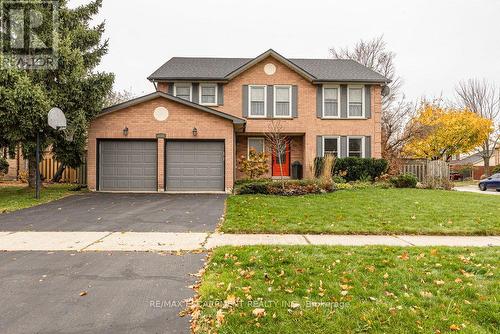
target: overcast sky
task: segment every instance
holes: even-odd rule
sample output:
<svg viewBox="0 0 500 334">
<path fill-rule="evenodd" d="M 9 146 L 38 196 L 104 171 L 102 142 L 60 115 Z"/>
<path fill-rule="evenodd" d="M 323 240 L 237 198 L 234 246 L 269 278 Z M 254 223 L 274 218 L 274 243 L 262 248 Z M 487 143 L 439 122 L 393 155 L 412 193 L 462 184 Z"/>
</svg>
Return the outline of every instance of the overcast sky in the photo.
<svg viewBox="0 0 500 334">
<path fill-rule="evenodd" d="M 138 95 L 152 91 L 154 86 L 145 78 L 172 56 L 255 57 L 271 47 L 286 57 L 309 58 L 329 58 L 329 48 L 352 45 L 360 39 L 369 39 L 383 34 L 390 50 L 397 54 L 396 62 L 397 70 L 404 80 L 404 91 L 412 100 L 422 96 L 433 97 L 441 95 L 448 98 L 453 96 L 453 88 L 459 80 L 474 77 L 491 79 L 500 85 L 500 0 L 494 0 L 377 0 L 338 1 L 253 0 L 240 1 L 222 0 L 171 1 L 159 0 L 104 0 L 104 4 L 97 20 L 106 20 L 106 36 L 110 42 L 109 54 L 104 58 L 99 69 L 112 72 L 116 74 L 115 89 L 119 90 L 128 89 Z M 71 7 L 88 1 L 82 0 L 70 0 Z"/>
</svg>

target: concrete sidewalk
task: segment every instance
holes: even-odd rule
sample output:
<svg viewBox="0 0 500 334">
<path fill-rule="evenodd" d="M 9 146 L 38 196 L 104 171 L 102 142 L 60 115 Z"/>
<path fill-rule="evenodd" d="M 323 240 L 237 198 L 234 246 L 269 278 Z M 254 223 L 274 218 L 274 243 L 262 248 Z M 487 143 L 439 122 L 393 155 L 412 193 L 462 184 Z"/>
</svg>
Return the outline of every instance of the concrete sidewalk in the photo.
<svg viewBox="0 0 500 334">
<path fill-rule="evenodd" d="M 0 232 L 0 251 L 137 251 L 141 252 L 150 251 L 181 251 L 206 250 L 221 246 L 272 245 L 329 245 L 356 246 L 375 245 L 398 246 L 450 246 L 477 247 L 500 246 L 500 236 L 417 236 L 403 235 L 399 236 L 369 235 L 335 235 L 259 234 L 179 233 L 123 232 Z"/>
</svg>

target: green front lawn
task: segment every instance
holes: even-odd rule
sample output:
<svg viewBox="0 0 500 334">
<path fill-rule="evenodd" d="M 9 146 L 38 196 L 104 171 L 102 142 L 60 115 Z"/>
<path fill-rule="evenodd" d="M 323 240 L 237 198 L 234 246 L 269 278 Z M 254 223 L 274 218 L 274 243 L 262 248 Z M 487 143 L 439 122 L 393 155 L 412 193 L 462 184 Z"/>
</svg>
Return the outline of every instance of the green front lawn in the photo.
<svg viewBox="0 0 500 334">
<path fill-rule="evenodd" d="M 41 198 L 38 200 L 34 198 L 34 189 L 31 189 L 26 186 L 4 186 L 0 187 L 0 213 L 8 212 L 17 210 L 56 200 L 69 195 L 77 193 L 77 192 L 70 189 L 75 187 L 75 185 L 61 184 L 53 184 L 51 185 L 45 185 L 41 190 Z"/>
<path fill-rule="evenodd" d="M 469 193 L 437 190 L 365 188 L 365 189 L 343 190 L 328 194 L 290 197 L 263 195 L 237 195 L 228 197 L 226 217 L 221 230 L 228 233 L 301 233 L 378 234 L 439 234 L 462 235 L 500 235 L 500 197 Z"/>
<path fill-rule="evenodd" d="M 198 318 L 196 325 L 199 333 L 349 333 L 449 333 L 453 332 L 470 333 L 498 333 L 500 322 L 499 248 L 473 249 L 455 248 L 345 247 L 280 247 L 261 246 L 240 248 L 226 247 L 215 249 L 199 287 L 200 309 L 195 308 L 194 318 Z"/>
</svg>

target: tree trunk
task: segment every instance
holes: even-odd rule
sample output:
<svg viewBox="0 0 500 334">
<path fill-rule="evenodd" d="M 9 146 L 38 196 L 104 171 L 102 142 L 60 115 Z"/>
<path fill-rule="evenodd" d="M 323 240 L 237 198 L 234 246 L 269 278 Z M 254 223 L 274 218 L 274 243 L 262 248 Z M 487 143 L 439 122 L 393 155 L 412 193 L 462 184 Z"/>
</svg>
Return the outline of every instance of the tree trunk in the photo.
<svg viewBox="0 0 500 334">
<path fill-rule="evenodd" d="M 489 167 L 490 158 L 488 157 L 483 157 L 484 165 L 484 173 L 486 176 L 490 176 L 490 165 Z"/>
<path fill-rule="evenodd" d="M 66 168 L 64 164 L 61 163 L 58 168 L 52 179 L 53 182 L 59 182 L 61 180 L 63 173 L 65 169 Z"/>
<path fill-rule="evenodd" d="M 35 188 L 36 182 L 36 162 L 34 158 L 32 157 L 30 157 L 28 163 L 28 184 L 30 188 Z"/>
</svg>

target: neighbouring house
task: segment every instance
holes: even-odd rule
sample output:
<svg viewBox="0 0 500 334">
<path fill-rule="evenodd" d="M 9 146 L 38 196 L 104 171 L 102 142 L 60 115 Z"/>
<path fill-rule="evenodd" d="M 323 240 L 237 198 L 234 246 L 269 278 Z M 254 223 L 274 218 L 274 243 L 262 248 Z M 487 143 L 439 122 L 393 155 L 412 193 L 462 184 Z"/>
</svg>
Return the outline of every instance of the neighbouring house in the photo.
<svg viewBox="0 0 500 334">
<path fill-rule="evenodd" d="M 350 156 L 379 158 L 381 154 L 381 92 L 389 79 L 354 61 L 327 59 L 288 59 L 270 49 L 255 58 L 195 58 L 173 57 L 147 78 L 155 85 L 156 92 L 105 109 L 92 121 L 88 133 L 88 185 L 91 190 L 114 191 L 230 191 L 235 181 L 245 177 L 238 169 L 237 158 L 248 154 L 249 148 L 269 153 L 269 177 L 279 176 L 282 168 L 285 177 L 291 176 L 291 164 L 296 161 L 303 165 L 304 178 L 313 177 L 313 165 L 315 157 L 332 154 L 342 157 Z M 270 152 L 265 140 L 265 133 L 269 131 L 271 122 L 279 122 L 283 132 L 291 139 L 289 147 L 282 152 Z M 280 166 L 277 153 L 282 157 Z"/>
<path fill-rule="evenodd" d="M 480 180 L 481 176 L 485 175 L 484 164 L 484 160 L 482 157 L 480 152 L 467 156 L 458 156 L 454 157 L 454 159 L 450 161 L 450 166 L 451 170 L 459 172 L 466 175 L 463 176 L 472 178 L 474 180 Z M 500 164 L 500 149 L 498 146 L 490 159 L 489 163 L 490 169 L 490 174 L 492 168 Z"/>
</svg>

